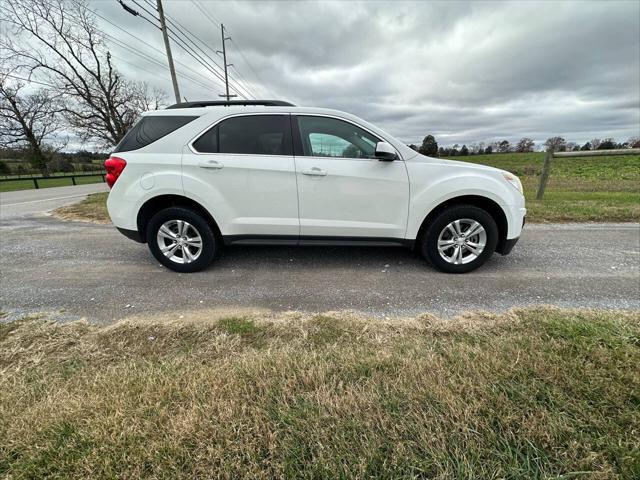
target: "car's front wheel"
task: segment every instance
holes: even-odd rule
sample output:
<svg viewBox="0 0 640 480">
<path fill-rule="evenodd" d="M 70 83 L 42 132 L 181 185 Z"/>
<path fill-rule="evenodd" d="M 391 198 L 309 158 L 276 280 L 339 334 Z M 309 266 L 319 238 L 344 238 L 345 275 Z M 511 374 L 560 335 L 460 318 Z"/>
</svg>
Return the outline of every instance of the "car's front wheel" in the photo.
<svg viewBox="0 0 640 480">
<path fill-rule="evenodd" d="M 498 241 L 498 229 L 495 221 L 492 216 L 483 209 L 470 205 L 457 205 L 444 210 L 431 221 L 421 238 L 419 247 L 423 256 L 437 269 L 449 273 L 465 273 L 473 270 L 485 263 L 494 252 Z"/>
<path fill-rule="evenodd" d="M 207 267 L 214 258 L 218 245 L 214 232 L 208 222 L 197 213 L 187 208 L 181 207 L 171 207 L 160 211 L 153 216 L 147 225 L 147 241 L 150 251 L 159 262 L 172 270 L 185 273 L 198 271 Z"/>
</svg>

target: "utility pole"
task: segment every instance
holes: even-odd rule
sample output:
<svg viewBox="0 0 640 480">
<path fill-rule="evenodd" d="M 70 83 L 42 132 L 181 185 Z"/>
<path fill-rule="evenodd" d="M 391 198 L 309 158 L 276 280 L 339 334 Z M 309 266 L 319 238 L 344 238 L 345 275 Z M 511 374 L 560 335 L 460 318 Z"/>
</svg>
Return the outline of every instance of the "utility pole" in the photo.
<svg viewBox="0 0 640 480">
<path fill-rule="evenodd" d="M 222 46 L 223 50 L 217 52 L 223 54 L 224 68 L 225 81 L 225 85 L 226 93 L 218 95 L 221 97 L 226 97 L 226 100 L 229 101 L 231 97 L 237 97 L 233 93 L 231 96 L 229 92 L 228 71 L 228 67 L 234 64 L 227 64 L 226 55 L 226 40 L 230 40 L 230 37 L 225 37 L 225 31 L 224 26 L 225 25 L 221 24 L 222 42 Z"/>
<path fill-rule="evenodd" d="M 157 0 L 157 10 L 159 15 L 160 23 L 164 41 L 171 76 L 176 103 L 180 103 L 181 101 L 177 79 L 174 65 L 171 50 L 166 26 L 164 13 L 162 4 L 162 0 Z"/>
</svg>

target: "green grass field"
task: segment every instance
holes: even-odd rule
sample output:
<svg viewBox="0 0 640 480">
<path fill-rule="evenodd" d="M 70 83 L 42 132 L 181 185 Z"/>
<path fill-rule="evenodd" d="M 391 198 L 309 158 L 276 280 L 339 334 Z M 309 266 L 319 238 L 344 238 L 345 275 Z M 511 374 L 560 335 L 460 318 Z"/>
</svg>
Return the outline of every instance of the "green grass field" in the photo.
<svg viewBox="0 0 640 480">
<path fill-rule="evenodd" d="M 0 181 L 0 192 L 5 192 L 21 190 L 34 189 L 35 187 L 33 181 L 29 179 L 18 179 L 20 180 Z M 71 178 L 56 178 L 55 174 L 46 179 L 38 179 L 39 188 L 44 188 L 65 186 L 69 186 L 73 185 Z M 93 175 L 89 176 L 76 177 L 76 184 L 80 185 L 84 184 L 99 183 L 103 181 L 101 175 Z M 68 174 L 59 174 L 62 175 L 70 175 Z"/>
<path fill-rule="evenodd" d="M 230 478 L 362 479 L 381 478 L 489 479 L 640 479 L 640 314 L 536 308 L 501 314 L 468 314 L 457 319 L 442 320 L 429 315 L 407 320 L 364 319 L 349 315 L 281 315 L 201 312 L 170 317 L 139 318 L 103 327 L 81 323 L 60 324 L 40 317 L 0 325 L 0 478 Z"/>
<path fill-rule="evenodd" d="M 514 153 L 459 157 L 454 157 L 450 159 L 484 164 L 507 170 L 519 176 L 523 184 L 527 201 L 528 221 L 535 222 L 590 221 L 600 222 L 607 221 L 640 221 L 640 156 L 621 156 L 570 158 L 557 158 L 553 160 L 548 186 L 542 201 L 535 200 L 541 170 L 544 159 L 544 153 L 518 154 Z"/>
</svg>

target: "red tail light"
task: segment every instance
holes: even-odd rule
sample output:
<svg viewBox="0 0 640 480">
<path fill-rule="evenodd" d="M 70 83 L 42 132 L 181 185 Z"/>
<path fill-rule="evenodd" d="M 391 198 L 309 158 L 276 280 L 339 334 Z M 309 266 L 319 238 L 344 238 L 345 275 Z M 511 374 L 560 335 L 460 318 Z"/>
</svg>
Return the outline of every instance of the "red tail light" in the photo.
<svg viewBox="0 0 640 480">
<path fill-rule="evenodd" d="M 105 161 L 104 165 L 107 173 L 106 178 L 106 182 L 111 189 L 124 169 L 126 165 L 126 161 L 121 158 L 112 156 Z"/>
</svg>

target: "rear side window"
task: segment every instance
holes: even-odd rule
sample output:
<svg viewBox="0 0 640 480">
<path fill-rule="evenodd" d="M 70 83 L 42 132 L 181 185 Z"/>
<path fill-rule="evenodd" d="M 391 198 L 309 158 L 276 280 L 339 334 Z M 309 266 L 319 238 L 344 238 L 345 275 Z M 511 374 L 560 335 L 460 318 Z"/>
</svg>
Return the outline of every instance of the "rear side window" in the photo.
<svg viewBox="0 0 640 480">
<path fill-rule="evenodd" d="M 265 155 L 292 155 L 292 146 L 289 115 L 253 115 L 234 117 L 223 121 L 205 133 L 193 143 L 194 149 L 201 153 L 219 153 Z"/>
<path fill-rule="evenodd" d="M 146 146 L 160 139 L 197 118 L 197 116 L 157 116 L 151 115 L 144 117 L 136 123 L 124 137 L 113 152 L 122 152 L 136 150 Z"/>
</svg>

